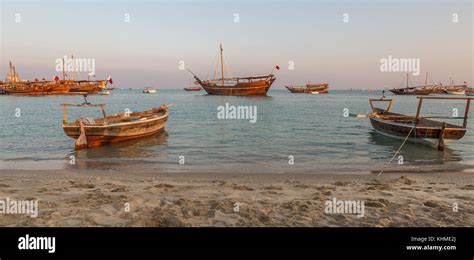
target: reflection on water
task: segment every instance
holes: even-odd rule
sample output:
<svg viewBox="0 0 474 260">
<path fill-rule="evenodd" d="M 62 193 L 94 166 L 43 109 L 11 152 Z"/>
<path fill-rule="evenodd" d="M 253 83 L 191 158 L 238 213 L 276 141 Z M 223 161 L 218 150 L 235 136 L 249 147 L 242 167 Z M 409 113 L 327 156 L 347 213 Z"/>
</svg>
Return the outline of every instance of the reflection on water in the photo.
<svg viewBox="0 0 474 260">
<path fill-rule="evenodd" d="M 442 164 L 450 162 L 460 162 L 463 160 L 461 155 L 456 151 L 446 147 L 444 151 L 438 151 L 437 149 L 425 144 L 418 144 L 411 142 L 406 142 L 401 150 L 399 154 L 403 156 L 404 162 L 406 164 L 421 164 L 419 165 L 428 164 L 432 165 L 435 164 Z M 377 145 L 384 148 L 388 151 L 392 151 L 392 155 L 397 151 L 403 142 L 403 141 L 385 136 L 377 133 L 373 129 L 369 133 L 369 137 L 368 139 L 369 143 Z"/>
<path fill-rule="evenodd" d="M 119 166 L 123 164 L 144 164 L 152 162 L 154 160 L 146 160 L 160 157 L 159 149 L 155 149 L 158 147 L 166 146 L 168 133 L 164 130 L 147 138 L 134 139 L 105 145 L 90 149 L 73 150 L 68 156 L 75 156 L 76 163 L 71 167 L 79 169 L 111 169 L 115 166 Z"/>
</svg>

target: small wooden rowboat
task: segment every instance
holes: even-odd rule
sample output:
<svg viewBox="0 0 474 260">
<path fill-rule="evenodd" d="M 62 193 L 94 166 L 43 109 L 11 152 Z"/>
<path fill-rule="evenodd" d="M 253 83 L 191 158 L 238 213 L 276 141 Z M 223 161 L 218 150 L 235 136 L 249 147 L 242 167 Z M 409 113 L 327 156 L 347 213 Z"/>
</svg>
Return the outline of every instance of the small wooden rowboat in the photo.
<svg viewBox="0 0 474 260">
<path fill-rule="evenodd" d="M 329 93 L 329 90 L 328 83 L 312 84 L 307 83 L 306 86 L 284 86 L 292 93 L 298 93 L 317 94 L 325 94 Z"/>
<path fill-rule="evenodd" d="M 419 97 L 418 109 L 415 116 L 410 116 L 389 112 L 392 105 L 392 99 L 370 99 L 369 102 L 372 109 L 372 113 L 368 115 L 372 125 L 376 132 L 386 136 L 418 143 L 423 143 L 433 145 L 437 145 L 438 150 L 443 150 L 445 146 L 448 142 L 461 139 L 466 133 L 467 122 L 469 114 L 470 102 L 472 98 L 444 97 Z M 466 100 L 465 113 L 463 117 L 421 117 L 420 115 L 423 101 L 428 99 L 447 100 Z M 456 125 L 431 119 L 442 119 L 440 118 L 453 119 L 463 119 L 463 125 Z M 374 102 L 384 102 L 389 103 L 385 109 L 374 107 Z"/>
<path fill-rule="evenodd" d="M 197 86 L 192 86 L 188 87 L 185 87 L 184 90 L 187 91 L 201 91 L 202 89 L 201 87 Z"/>
<path fill-rule="evenodd" d="M 63 129 L 66 135 L 72 138 L 76 139 L 75 148 L 80 149 L 96 147 L 109 143 L 113 143 L 138 138 L 147 137 L 155 134 L 163 130 L 168 118 L 168 105 L 163 105 L 158 108 L 153 108 L 149 110 L 140 112 L 116 114 L 110 116 L 106 116 L 104 108 L 105 104 L 91 104 L 86 102 L 82 104 L 62 104 L 64 113 L 63 125 Z M 104 118 L 86 118 L 82 117 L 72 122 L 68 122 L 67 106 L 84 107 L 100 107 Z"/>
</svg>

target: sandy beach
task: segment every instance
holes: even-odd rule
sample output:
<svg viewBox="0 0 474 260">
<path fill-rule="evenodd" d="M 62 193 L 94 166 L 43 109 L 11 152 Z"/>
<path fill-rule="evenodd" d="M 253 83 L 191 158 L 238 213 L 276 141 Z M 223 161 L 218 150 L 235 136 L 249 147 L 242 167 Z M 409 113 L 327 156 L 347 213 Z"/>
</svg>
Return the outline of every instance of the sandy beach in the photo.
<svg viewBox="0 0 474 260">
<path fill-rule="evenodd" d="M 24 214 L 0 214 L 0 226 L 37 226 L 41 227 L 74 226 L 106 226 L 117 227 L 128 226 L 141 227 L 156 226 L 201 227 L 205 226 L 298 227 L 335 227 L 348 226 L 403 227 L 474 226 L 474 176 L 468 172 L 444 173 L 385 173 L 380 176 L 376 174 L 238 174 L 175 173 L 169 174 L 149 172 L 135 173 L 110 171 L 33 171 L 5 170 L 0 173 L 0 199 L 25 200 L 38 200 L 38 216 L 34 217 Z M 325 210 L 325 202 L 335 200 L 356 200 L 364 202 L 364 215 L 360 218 L 354 214 L 328 214 Z"/>
</svg>

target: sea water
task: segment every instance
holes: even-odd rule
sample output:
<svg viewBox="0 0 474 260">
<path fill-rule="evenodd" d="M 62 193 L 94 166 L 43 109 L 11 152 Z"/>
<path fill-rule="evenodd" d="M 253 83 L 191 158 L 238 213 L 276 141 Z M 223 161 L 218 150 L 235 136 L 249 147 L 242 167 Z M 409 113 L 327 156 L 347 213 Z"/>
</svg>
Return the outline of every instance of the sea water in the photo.
<svg viewBox="0 0 474 260">
<path fill-rule="evenodd" d="M 186 92 L 182 90 L 172 90 L 158 89 L 157 94 L 144 94 L 140 89 L 116 89 L 108 96 L 93 95 L 87 98 L 92 103 L 105 103 L 107 114 L 139 111 L 171 103 L 169 118 L 164 132 L 155 136 L 79 151 L 74 151 L 74 140 L 66 136 L 62 129 L 63 112 L 60 103 L 83 103 L 83 96 L 48 96 L 38 97 L 16 96 L 0 96 L 0 169 L 50 170 L 59 169 L 109 170 L 121 169 L 130 171 L 171 172 L 288 173 L 336 173 L 375 172 L 387 167 L 398 169 L 410 168 L 447 171 L 474 167 L 474 136 L 472 119 L 468 124 L 468 132 L 463 139 L 449 144 L 449 148 L 442 152 L 426 145 L 407 143 L 402 147 L 400 153 L 391 161 L 403 141 L 389 138 L 375 133 L 368 118 L 345 117 L 345 112 L 363 114 L 370 113 L 368 99 L 381 97 L 382 91 L 367 92 L 363 91 L 332 90 L 330 94 L 293 94 L 284 89 L 270 89 L 267 97 L 211 96 L 203 92 Z M 464 116 L 465 101 L 424 101 L 422 116 Z M 419 100 L 414 96 L 397 96 L 386 93 L 387 97 L 394 98 L 393 112 L 415 115 Z M 243 118 L 218 117 L 219 109 L 226 106 L 255 108 L 256 122 Z M 80 108 L 70 107 L 69 121 L 81 116 L 101 117 L 97 108 Z M 458 124 L 462 124 L 462 120 L 454 120 Z"/>
</svg>

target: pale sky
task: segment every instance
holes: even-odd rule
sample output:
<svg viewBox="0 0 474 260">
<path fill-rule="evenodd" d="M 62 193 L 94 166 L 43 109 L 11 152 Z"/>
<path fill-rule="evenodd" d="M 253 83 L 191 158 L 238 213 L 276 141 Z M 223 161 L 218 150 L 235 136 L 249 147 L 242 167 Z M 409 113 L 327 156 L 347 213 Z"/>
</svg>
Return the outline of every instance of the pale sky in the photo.
<svg viewBox="0 0 474 260">
<path fill-rule="evenodd" d="M 159 88 L 181 88 L 190 84 L 189 72 L 179 70 L 179 61 L 183 62 L 202 78 L 212 75 L 216 63 L 219 43 L 223 44 L 228 76 L 245 76 L 268 74 L 277 63 L 282 68 L 276 74 L 275 88 L 312 82 L 329 82 L 334 89 L 399 87 L 405 79 L 405 72 L 380 72 L 380 60 L 388 57 L 420 59 L 421 75 L 412 79 L 413 84 L 424 84 L 426 71 L 430 74 L 430 82 L 447 84 L 451 76 L 458 83 L 473 81 L 472 0 L 425 1 L 242 1 L 168 1 L 122 1 L 118 3 L 107 1 L 23 1 L 19 3 L 0 0 L 1 16 L 0 77 L 4 78 L 8 72 L 8 61 L 13 60 L 22 79 L 50 78 L 60 74 L 55 71 L 55 60 L 71 53 L 76 57 L 95 59 L 97 79 L 112 75 L 116 87 L 142 88 L 148 86 Z M 344 13 L 349 15 L 349 23 L 343 23 Z M 123 22 L 127 12 L 130 16 L 130 23 Z M 459 22 L 453 23 L 453 14 L 458 14 Z M 21 22 L 15 22 L 16 14 L 20 14 Z M 289 62 L 294 62 L 294 70 L 289 70 Z M 239 14 L 239 23 L 234 22 L 235 14 Z"/>
</svg>

